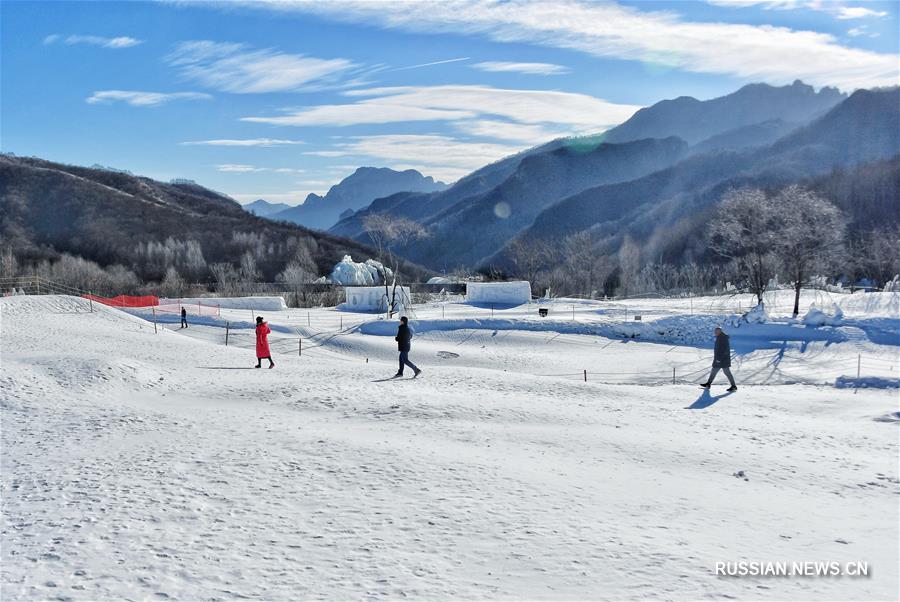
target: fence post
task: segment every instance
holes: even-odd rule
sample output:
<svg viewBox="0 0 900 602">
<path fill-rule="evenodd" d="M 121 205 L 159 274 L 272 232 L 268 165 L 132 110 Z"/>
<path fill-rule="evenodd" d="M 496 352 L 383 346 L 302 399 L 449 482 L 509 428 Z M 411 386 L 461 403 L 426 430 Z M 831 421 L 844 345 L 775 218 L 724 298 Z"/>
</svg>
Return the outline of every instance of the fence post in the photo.
<svg viewBox="0 0 900 602">
<path fill-rule="evenodd" d="M 343 319 L 342 321 L 343 316 L 341 314 L 340 319 L 340 330 L 343 330 Z"/>
<path fill-rule="evenodd" d="M 587 382 L 587 372 L 585 368 L 584 373 L 584 382 Z"/>
<path fill-rule="evenodd" d="M 307 314 L 308 320 L 308 327 L 311 327 L 310 313 L 308 310 Z"/>
<path fill-rule="evenodd" d="M 573 321 L 575 321 L 575 305 L 573 305 L 572 308 Z"/>
<path fill-rule="evenodd" d="M 676 382 L 676 370 L 674 366 L 673 367 L 672 385 L 673 383 L 673 386 Z"/>
<path fill-rule="evenodd" d="M 690 305 L 690 313 L 692 316 L 693 312 L 692 295 L 692 294 L 693 293 L 689 293 Z"/>
<path fill-rule="evenodd" d="M 229 322 L 226 322 L 226 334 L 225 345 L 228 346 L 229 334 L 230 326 Z"/>
<path fill-rule="evenodd" d="M 89 295 L 88 298 L 89 300 L 90 312 L 93 313 L 93 309 L 92 300 L 93 293 L 89 291 Z"/>
<path fill-rule="evenodd" d="M 251 313 L 253 321 L 255 322 L 255 312 L 251 307 Z"/>
<path fill-rule="evenodd" d="M 299 337 L 298 340 L 298 356 L 301 356 L 302 358 L 302 337 Z"/>
<path fill-rule="evenodd" d="M 156 316 L 155 307 L 150 308 L 152 311 L 154 327 L 154 333 L 158 333 L 157 328 Z"/>
</svg>

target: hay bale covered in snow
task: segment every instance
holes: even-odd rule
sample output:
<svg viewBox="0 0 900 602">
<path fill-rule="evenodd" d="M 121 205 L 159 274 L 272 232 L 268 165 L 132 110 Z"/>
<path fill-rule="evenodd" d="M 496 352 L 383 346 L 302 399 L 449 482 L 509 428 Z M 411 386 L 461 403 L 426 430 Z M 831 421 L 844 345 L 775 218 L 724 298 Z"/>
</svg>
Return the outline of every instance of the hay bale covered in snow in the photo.
<svg viewBox="0 0 900 602">
<path fill-rule="evenodd" d="M 528 281 L 512 281 L 508 282 L 466 282 L 466 296 L 468 302 L 482 304 L 513 305 L 519 305 L 531 302 L 531 287 Z"/>
</svg>

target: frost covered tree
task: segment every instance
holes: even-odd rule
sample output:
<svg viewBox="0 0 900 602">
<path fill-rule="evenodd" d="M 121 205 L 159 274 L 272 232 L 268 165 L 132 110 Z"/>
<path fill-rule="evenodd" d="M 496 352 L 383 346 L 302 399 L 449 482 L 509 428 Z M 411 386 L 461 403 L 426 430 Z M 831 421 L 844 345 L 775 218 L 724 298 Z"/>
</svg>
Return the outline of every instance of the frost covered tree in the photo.
<svg viewBox="0 0 900 602">
<path fill-rule="evenodd" d="M 641 261 L 641 251 L 640 247 L 627 233 L 624 238 L 617 254 L 617 258 L 619 267 L 619 291 L 621 295 L 627 295 L 635 289 Z"/>
<path fill-rule="evenodd" d="M 391 316 L 398 304 L 397 290 L 401 283 L 403 259 L 395 250 L 405 248 L 410 242 L 428 236 L 427 230 L 420 224 L 406 218 L 393 216 L 386 214 L 373 214 L 365 217 L 363 221 L 363 227 L 376 249 L 381 266 L 381 273 L 389 306 L 387 310 Z M 392 276 L 388 276 L 388 266 L 392 272 Z"/>
<path fill-rule="evenodd" d="M 19 271 L 19 266 L 16 257 L 11 248 L 6 248 L 0 255 L 0 278 L 13 278 L 17 276 Z"/>
<path fill-rule="evenodd" d="M 167 270 L 164 278 L 160 285 L 160 291 L 164 297 L 176 297 L 181 296 L 186 288 L 187 284 L 174 266 L 170 266 Z"/>
<path fill-rule="evenodd" d="M 830 202 L 799 186 L 793 185 L 781 191 L 774 199 L 778 213 L 782 216 L 776 244 L 786 274 L 793 282 L 795 294 L 793 312 L 795 318 L 799 313 L 800 288 L 819 270 L 828 270 L 843 256 L 844 248 L 845 221 L 842 212 Z"/>
<path fill-rule="evenodd" d="M 769 282 L 776 274 L 778 263 L 779 238 L 783 227 L 783 221 L 776 203 L 761 190 L 745 188 L 728 192 L 719 206 L 715 216 L 709 225 L 708 236 L 710 248 L 721 257 L 731 260 L 739 272 L 746 280 L 746 287 L 757 297 L 758 303 L 762 303 L 763 297 Z"/>
</svg>

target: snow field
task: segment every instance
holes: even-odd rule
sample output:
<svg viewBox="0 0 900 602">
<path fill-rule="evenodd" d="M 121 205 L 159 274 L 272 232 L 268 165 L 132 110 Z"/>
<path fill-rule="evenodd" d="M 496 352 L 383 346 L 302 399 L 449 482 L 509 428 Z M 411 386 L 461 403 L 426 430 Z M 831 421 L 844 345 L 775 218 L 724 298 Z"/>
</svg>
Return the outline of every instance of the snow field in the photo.
<svg viewBox="0 0 900 602">
<path fill-rule="evenodd" d="M 743 387 L 736 395 L 723 395 L 724 384 L 704 393 L 694 385 L 632 386 L 537 375 L 537 369 L 560 370 L 615 348 L 602 361 L 618 368 L 659 364 L 659 358 L 676 353 L 679 361 L 710 361 L 708 349 L 540 331 L 466 329 L 422 331 L 413 341 L 413 360 L 426 370 L 421 379 L 392 381 L 396 356 L 392 337 L 364 335 L 355 325 L 339 329 L 340 312 L 318 309 L 309 347 L 300 358 L 287 346 L 305 318 L 301 310 L 271 313 L 276 370 L 253 370 L 253 349 L 239 337 L 224 348 L 219 323 L 173 332 L 110 307 L 87 313 L 85 301 L 64 297 L 14 297 L 0 301 L 2 444 L 2 595 L 3 599 L 238 598 L 278 600 L 320 598 L 527 599 L 895 599 L 898 591 L 897 391 L 791 385 Z M 712 574 L 716 560 L 867 560 L 873 571 L 868 579 L 718 578 Z M 881 359 L 891 347 L 860 339 L 789 344 L 785 356 L 816 353 L 824 366 L 867 345 Z M 443 308 L 463 318 L 473 307 Z M 440 307 L 416 313 L 436 321 Z M 459 358 L 439 359 L 437 351 L 457 352 Z M 744 469 L 749 481 L 731 476 Z"/>
</svg>

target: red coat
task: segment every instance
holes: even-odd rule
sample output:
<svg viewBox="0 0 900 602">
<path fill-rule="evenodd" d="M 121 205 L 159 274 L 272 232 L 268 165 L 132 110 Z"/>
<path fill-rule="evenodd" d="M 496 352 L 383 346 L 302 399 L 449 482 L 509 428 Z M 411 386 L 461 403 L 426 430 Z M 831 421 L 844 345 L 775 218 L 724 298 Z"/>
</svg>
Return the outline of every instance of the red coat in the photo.
<svg viewBox="0 0 900 602">
<path fill-rule="evenodd" d="M 264 322 L 256 326 L 256 354 L 257 358 L 266 358 L 271 357 L 271 354 L 267 338 L 271 331 L 267 323 Z"/>
</svg>

